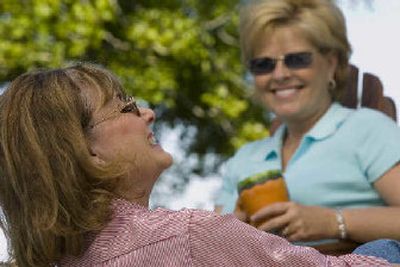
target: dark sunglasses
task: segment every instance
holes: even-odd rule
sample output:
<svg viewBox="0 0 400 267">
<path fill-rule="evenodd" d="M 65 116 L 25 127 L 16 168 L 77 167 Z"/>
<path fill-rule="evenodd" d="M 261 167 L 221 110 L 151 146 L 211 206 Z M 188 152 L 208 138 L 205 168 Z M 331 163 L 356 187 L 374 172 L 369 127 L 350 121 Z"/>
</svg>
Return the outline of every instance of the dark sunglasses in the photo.
<svg viewBox="0 0 400 267">
<path fill-rule="evenodd" d="M 249 68 L 251 73 L 255 75 L 262 74 L 268 74 L 274 71 L 275 68 L 278 61 L 283 61 L 286 67 L 293 70 L 298 69 L 306 68 L 310 66 L 312 62 L 312 52 L 298 52 L 296 53 L 289 53 L 281 56 L 277 58 L 264 57 L 260 58 L 256 58 L 249 61 Z"/>
</svg>

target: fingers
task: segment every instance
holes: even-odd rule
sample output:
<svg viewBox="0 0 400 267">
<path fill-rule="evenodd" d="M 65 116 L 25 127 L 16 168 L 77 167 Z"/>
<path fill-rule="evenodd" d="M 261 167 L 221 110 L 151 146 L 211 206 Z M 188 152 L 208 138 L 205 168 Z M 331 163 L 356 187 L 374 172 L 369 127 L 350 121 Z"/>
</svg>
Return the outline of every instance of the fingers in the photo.
<svg viewBox="0 0 400 267">
<path fill-rule="evenodd" d="M 289 235 L 290 231 L 289 226 L 287 226 L 281 231 L 281 235 L 285 237 L 287 237 Z"/>
<path fill-rule="evenodd" d="M 317 240 L 330 237 L 335 235 L 337 227 L 336 224 L 335 213 L 331 209 L 314 206 L 305 206 L 292 202 L 283 202 L 281 203 L 275 203 L 261 209 L 252 216 L 250 218 L 250 224 L 254 225 L 260 230 L 281 235 L 290 241 L 308 241 Z M 334 229 L 333 234 L 331 234 L 331 228 Z"/>
<path fill-rule="evenodd" d="M 261 209 L 252 215 L 250 218 L 251 221 L 257 223 L 264 221 L 269 219 L 283 214 L 286 213 L 289 208 L 289 202 L 278 202 L 280 203 L 275 203 L 267 206 Z"/>
<path fill-rule="evenodd" d="M 280 233 L 285 226 L 289 225 L 292 220 L 291 215 L 288 211 L 290 206 L 290 205 L 278 203 L 272 207 L 268 207 L 264 209 L 255 215 L 251 217 L 251 222 L 259 227 L 256 228 L 263 231 Z M 257 220 L 253 220 L 254 217 Z"/>
<path fill-rule="evenodd" d="M 290 218 L 289 223 L 283 227 L 281 232 L 283 236 L 287 239 L 292 242 L 297 241 L 308 241 L 317 240 L 334 237 L 336 228 L 337 229 L 334 211 L 331 210 L 331 209 L 314 206 L 304 206 L 298 205 L 286 213 Z M 333 222 L 334 235 L 330 235 L 331 222 L 332 220 Z"/>
<path fill-rule="evenodd" d="M 236 204 L 234 212 L 233 212 L 236 217 L 241 221 L 248 223 L 249 221 L 249 219 L 247 213 L 241 209 L 240 201 L 239 200 Z"/>
<path fill-rule="evenodd" d="M 248 223 L 246 222 L 249 222 L 247 215 L 245 212 L 239 209 L 236 209 L 234 212 L 234 214 L 240 221 Z"/>
<path fill-rule="evenodd" d="M 283 228 L 283 229 L 281 232 L 281 236 L 285 237 L 287 240 L 292 241 L 301 241 L 302 239 L 302 235 L 300 230 L 294 225 L 290 225 L 290 224 Z"/>
<path fill-rule="evenodd" d="M 259 223 L 257 228 L 260 230 L 269 232 L 272 231 L 279 231 L 284 228 L 284 227 L 290 223 L 290 219 L 288 216 L 282 215 L 284 216 L 279 216 L 268 220 L 263 222 L 264 223 Z"/>
</svg>

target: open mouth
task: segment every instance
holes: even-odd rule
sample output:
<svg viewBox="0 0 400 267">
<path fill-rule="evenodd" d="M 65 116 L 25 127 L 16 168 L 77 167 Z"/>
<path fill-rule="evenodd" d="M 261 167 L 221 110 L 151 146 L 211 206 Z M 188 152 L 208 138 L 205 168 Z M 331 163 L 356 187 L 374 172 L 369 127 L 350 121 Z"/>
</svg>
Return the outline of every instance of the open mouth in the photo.
<svg viewBox="0 0 400 267">
<path fill-rule="evenodd" d="M 289 97 L 295 94 L 299 90 L 303 89 L 305 87 L 302 85 L 297 85 L 299 86 L 282 87 L 270 89 L 270 93 L 271 92 L 274 94 L 279 97 Z"/>
<path fill-rule="evenodd" d="M 158 145 L 158 142 L 153 133 L 150 133 L 148 137 L 148 140 L 151 145 Z"/>
</svg>

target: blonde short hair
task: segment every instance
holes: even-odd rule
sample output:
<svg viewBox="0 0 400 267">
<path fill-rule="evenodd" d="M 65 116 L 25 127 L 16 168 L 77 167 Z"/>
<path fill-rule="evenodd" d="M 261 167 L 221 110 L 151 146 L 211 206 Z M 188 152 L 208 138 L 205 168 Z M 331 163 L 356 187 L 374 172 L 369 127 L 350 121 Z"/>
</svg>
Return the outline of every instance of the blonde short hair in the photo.
<svg viewBox="0 0 400 267">
<path fill-rule="evenodd" d="M 348 64 L 351 53 L 351 47 L 347 37 L 345 19 L 340 9 L 330 0 L 255 0 L 245 5 L 241 8 L 240 19 L 240 36 L 242 55 L 243 60 L 246 64 L 254 55 L 255 49 L 260 45 L 260 41 L 268 41 L 268 34 L 278 27 L 292 26 L 298 28 L 304 35 L 307 40 L 321 53 L 332 52 L 336 53 L 338 60 L 338 66 L 335 73 L 336 88 L 333 94 L 333 98 L 337 99 L 345 88 L 348 75 Z"/>
</svg>

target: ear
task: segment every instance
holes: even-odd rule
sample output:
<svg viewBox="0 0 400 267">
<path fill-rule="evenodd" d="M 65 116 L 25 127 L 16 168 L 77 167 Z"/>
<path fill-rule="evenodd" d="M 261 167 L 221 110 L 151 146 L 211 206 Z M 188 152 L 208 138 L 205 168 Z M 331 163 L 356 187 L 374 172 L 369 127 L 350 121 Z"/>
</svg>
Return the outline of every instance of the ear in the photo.
<svg viewBox="0 0 400 267">
<path fill-rule="evenodd" d="M 326 59 L 328 64 L 328 78 L 330 79 L 334 79 L 335 74 L 338 64 L 338 56 L 337 52 L 333 51 L 331 51 L 326 55 Z"/>
<path fill-rule="evenodd" d="M 91 161 L 95 164 L 103 164 L 106 162 L 98 155 L 100 154 L 96 152 L 96 148 L 92 145 L 94 144 L 89 144 L 89 152 L 91 156 Z"/>
<path fill-rule="evenodd" d="M 92 162 L 93 163 L 96 165 L 104 165 L 105 163 L 105 161 L 99 157 L 99 156 L 95 154 L 91 154 L 91 158 L 90 159 Z"/>
</svg>

